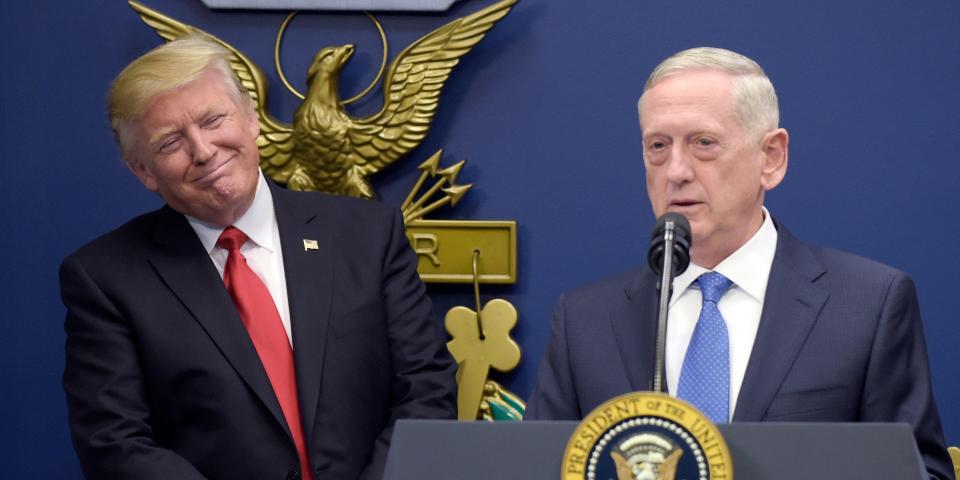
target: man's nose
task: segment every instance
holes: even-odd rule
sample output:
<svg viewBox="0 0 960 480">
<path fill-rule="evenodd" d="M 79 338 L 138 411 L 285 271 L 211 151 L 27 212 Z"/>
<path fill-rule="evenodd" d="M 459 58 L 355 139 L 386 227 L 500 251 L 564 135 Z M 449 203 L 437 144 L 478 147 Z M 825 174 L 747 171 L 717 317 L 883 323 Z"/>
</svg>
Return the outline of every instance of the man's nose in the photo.
<svg viewBox="0 0 960 480">
<path fill-rule="evenodd" d="M 191 135 L 192 161 L 197 164 L 205 164 L 215 157 L 217 150 L 216 145 L 201 133 L 196 133 Z"/>
<path fill-rule="evenodd" d="M 673 147 L 668 162 L 666 172 L 667 179 L 673 183 L 685 183 L 693 180 L 693 171 L 691 167 L 691 160 L 690 155 L 683 146 L 678 144 Z"/>
</svg>

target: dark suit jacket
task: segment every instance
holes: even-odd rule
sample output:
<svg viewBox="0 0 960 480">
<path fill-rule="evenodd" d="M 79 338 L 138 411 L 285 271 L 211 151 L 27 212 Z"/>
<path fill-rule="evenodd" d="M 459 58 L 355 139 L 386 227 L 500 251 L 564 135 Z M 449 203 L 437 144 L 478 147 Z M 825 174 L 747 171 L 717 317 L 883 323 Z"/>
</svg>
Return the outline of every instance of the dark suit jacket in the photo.
<svg viewBox="0 0 960 480">
<path fill-rule="evenodd" d="M 72 253 L 61 265 L 61 293 L 66 308 L 66 366 L 64 377 L 73 441 L 86 476 L 92 479 L 299 479 L 299 462 L 288 428 L 258 356 L 212 262 L 184 216 L 166 207 L 139 217 Z M 291 192 L 271 186 L 280 234 L 289 301 L 299 399 L 310 460 L 318 479 L 380 478 L 393 425 L 397 418 L 455 418 L 455 366 L 444 347 L 442 334 L 416 270 L 416 258 L 407 242 L 399 213 L 377 203 L 314 193 Z M 317 240 L 318 249 L 306 251 L 302 239 Z"/>
<path fill-rule="evenodd" d="M 804 245 L 778 224 L 778 242 L 766 292 L 761 320 L 732 421 L 905 422 L 911 425 L 928 470 L 940 478 L 953 478 L 931 389 L 929 369 L 913 280 L 900 271 L 853 255 Z M 657 318 L 656 277 L 645 267 L 560 296 L 551 325 L 551 336 L 524 419 L 580 419 L 601 403 L 626 392 L 651 389 Z"/>
</svg>

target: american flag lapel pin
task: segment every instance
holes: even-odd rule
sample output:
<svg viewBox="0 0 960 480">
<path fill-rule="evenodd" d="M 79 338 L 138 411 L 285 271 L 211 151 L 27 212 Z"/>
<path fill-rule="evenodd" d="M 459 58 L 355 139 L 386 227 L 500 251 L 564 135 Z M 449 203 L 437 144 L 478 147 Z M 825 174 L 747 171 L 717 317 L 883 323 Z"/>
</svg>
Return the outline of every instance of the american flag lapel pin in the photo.
<svg viewBox="0 0 960 480">
<path fill-rule="evenodd" d="M 317 250 L 318 250 L 318 244 L 316 240 L 310 239 L 303 239 L 303 241 L 304 251 Z"/>
</svg>

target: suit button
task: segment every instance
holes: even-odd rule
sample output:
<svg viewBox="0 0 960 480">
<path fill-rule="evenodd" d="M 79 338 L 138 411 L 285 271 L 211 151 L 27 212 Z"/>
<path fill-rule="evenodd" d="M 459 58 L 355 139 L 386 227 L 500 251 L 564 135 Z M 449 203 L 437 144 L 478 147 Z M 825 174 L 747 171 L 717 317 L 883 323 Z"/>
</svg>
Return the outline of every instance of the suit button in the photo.
<svg viewBox="0 0 960 480">
<path fill-rule="evenodd" d="M 301 475 L 299 471 L 295 470 L 291 470 L 286 477 L 286 480 L 301 480 Z"/>
</svg>

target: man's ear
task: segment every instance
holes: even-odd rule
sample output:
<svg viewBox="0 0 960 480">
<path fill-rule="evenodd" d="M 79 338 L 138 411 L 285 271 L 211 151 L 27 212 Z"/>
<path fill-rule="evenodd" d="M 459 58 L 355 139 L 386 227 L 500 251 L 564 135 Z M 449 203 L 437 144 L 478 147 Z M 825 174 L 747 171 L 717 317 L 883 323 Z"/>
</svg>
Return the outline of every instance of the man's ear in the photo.
<svg viewBox="0 0 960 480">
<path fill-rule="evenodd" d="M 258 115 L 251 99 L 249 108 L 245 109 L 246 114 L 248 123 L 248 128 L 253 138 L 256 139 L 259 135 L 260 131 L 259 126 L 259 120 Z"/>
<path fill-rule="evenodd" d="M 128 168 L 149 191 L 158 192 L 159 187 L 155 177 L 151 170 L 142 162 L 134 160 L 126 160 L 125 158 L 124 162 Z"/>
<path fill-rule="evenodd" d="M 761 185 L 765 191 L 771 190 L 781 183 L 786 173 L 788 165 L 788 152 L 789 136 L 787 131 L 781 127 L 765 134 L 761 142 L 761 149 L 763 160 L 761 175 Z"/>
</svg>

